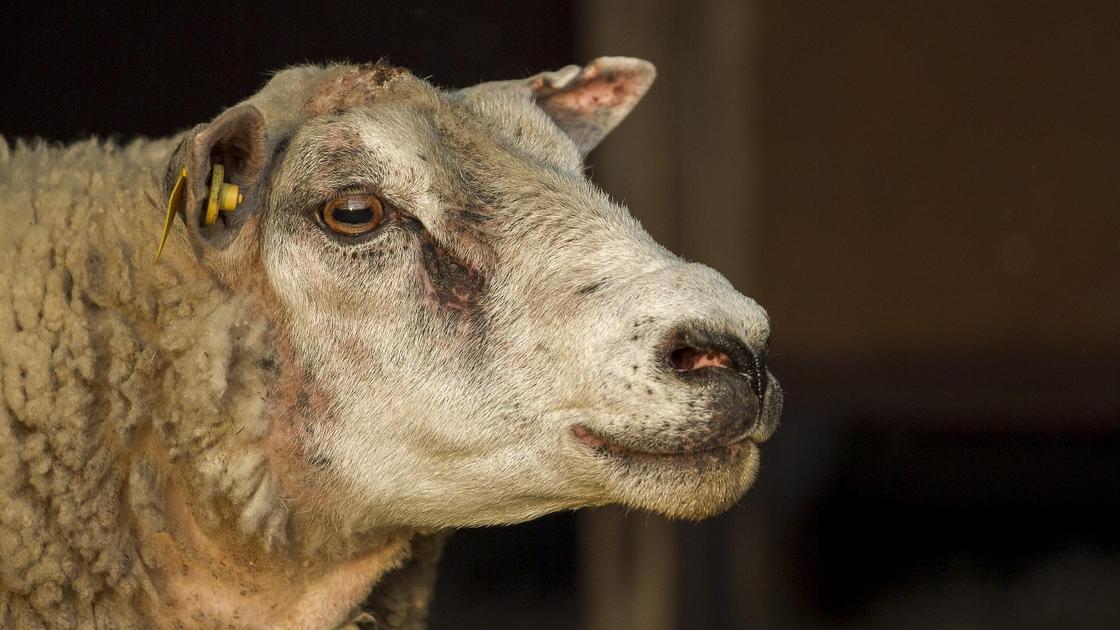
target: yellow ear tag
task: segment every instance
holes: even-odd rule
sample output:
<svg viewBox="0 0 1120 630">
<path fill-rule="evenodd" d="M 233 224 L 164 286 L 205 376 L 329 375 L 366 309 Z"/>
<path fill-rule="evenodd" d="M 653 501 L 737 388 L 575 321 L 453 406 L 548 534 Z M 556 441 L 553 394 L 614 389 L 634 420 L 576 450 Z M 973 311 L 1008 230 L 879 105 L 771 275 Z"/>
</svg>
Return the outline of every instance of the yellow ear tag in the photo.
<svg viewBox="0 0 1120 630">
<path fill-rule="evenodd" d="M 174 217 L 183 202 L 183 193 L 185 184 L 187 177 L 187 170 L 182 168 L 169 196 L 167 204 L 166 216 L 161 238 L 153 264 L 157 264 L 169 234 Z"/>
<path fill-rule="evenodd" d="M 237 185 L 224 182 L 224 167 L 220 164 L 214 164 L 212 170 L 210 190 L 204 222 L 205 225 L 211 225 L 216 221 L 219 210 L 230 212 L 235 211 L 243 201 L 243 197 Z"/>
<path fill-rule="evenodd" d="M 224 167 L 220 164 L 214 164 L 212 168 L 210 192 L 207 202 L 206 212 L 203 218 L 204 225 L 212 225 L 216 220 L 219 210 L 229 212 L 235 210 L 245 200 L 237 185 L 224 182 Z M 174 217 L 183 203 L 185 185 L 187 178 L 187 170 L 182 168 L 169 196 L 164 226 L 160 242 L 153 265 L 157 263 L 167 240 Z"/>
</svg>

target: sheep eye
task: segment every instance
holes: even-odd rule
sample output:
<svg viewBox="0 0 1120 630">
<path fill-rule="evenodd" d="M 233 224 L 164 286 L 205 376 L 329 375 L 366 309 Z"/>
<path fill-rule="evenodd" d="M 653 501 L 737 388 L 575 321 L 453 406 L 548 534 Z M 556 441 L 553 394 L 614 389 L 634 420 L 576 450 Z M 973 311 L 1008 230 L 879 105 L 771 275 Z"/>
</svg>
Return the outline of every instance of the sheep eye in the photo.
<svg viewBox="0 0 1120 630">
<path fill-rule="evenodd" d="M 335 198 L 326 203 L 321 211 L 321 217 L 324 224 L 333 231 L 339 234 L 350 236 L 362 235 L 371 231 L 381 222 L 383 214 L 383 204 L 378 198 L 368 195 L 344 195 Z"/>
</svg>

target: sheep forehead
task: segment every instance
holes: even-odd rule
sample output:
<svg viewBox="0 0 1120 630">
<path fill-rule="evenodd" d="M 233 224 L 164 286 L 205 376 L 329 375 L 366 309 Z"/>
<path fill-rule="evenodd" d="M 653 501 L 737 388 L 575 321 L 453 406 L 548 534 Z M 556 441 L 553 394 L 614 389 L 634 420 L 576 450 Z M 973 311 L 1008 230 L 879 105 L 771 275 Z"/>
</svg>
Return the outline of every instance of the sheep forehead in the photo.
<svg viewBox="0 0 1120 630">
<path fill-rule="evenodd" d="M 583 164 L 576 148 L 533 102 L 527 85 L 517 81 L 485 84 L 457 91 L 444 91 L 413 75 L 407 70 L 378 62 L 371 64 L 337 64 L 325 66 L 297 66 L 279 72 L 256 94 L 246 100 L 261 110 L 274 137 L 288 137 L 306 122 L 322 117 L 328 117 L 373 105 L 396 103 L 436 119 L 442 132 L 459 135 L 471 128 L 477 134 L 503 138 L 535 158 L 576 170 Z"/>
<path fill-rule="evenodd" d="M 407 70 L 379 62 L 355 66 L 339 65 L 331 67 L 317 89 L 306 102 L 305 106 L 309 114 L 313 116 L 336 111 L 340 111 L 361 105 L 375 99 L 399 81 L 416 81 Z"/>
<path fill-rule="evenodd" d="M 347 188 L 371 188 L 385 195 L 388 200 L 417 213 L 417 217 L 438 231 L 442 208 L 492 204 L 509 193 L 521 192 L 536 180 L 553 179 L 558 175 L 582 180 L 581 161 L 573 144 L 527 96 L 496 92 L 464 98 L 461 93 L 440 93 L 418 79 L 407 77 L 398 79 L 375 100 L 341 111 L 335 111 L 307 120 L 293 134 L 272 187 L 274 195 L 298 199 L 298 204 L 308 208 Z M 428 89 L 413 89 L 418 82 Z"/>
<path fill-rule="evenodd" d="M 433 192 L 435 169 L 427 163 L 434 150 L 434 139 L 425 127 L 425 121 L 411 109 L 394 104 L 383 104 L 375 109 L 355 110 L 309 121 L 293 137 L 283 157 L 283 164 L 272 184 L 272 195 L 302 205 L 316 204 L 346 188 L 369 188 L 379 191 L 393 201 L 409 205 L 422 205 Z"/>
</svg>

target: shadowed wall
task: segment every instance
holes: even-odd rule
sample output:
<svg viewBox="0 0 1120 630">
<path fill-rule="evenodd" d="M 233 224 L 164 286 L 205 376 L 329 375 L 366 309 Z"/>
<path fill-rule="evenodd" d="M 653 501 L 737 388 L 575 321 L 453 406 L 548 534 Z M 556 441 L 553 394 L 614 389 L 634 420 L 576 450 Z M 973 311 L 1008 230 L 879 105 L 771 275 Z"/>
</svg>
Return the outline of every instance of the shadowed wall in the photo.
<svg viewBox="0 0 1120 630">
<path fill-rule="evenodd" d="M 1033 3 L 907 2 L 611 2 L 584 2 L 582 49 L 593 52 L 615 43 L 656 61 L 662 76 L 645 103 L 592 159 L 596 180 L 625 201 L 653 234 L 686 257 L 714 266 L 768 309 L 774 328 L 773 368 L 788 392 L 784 424 L 763 451 L 760 482 L 731 513 L 698 525 L 671 524 L 645 515 L 589 514 L 582 523 L 589 627 L 989 627 L 1114 627 L 1120 614 L 1108 593 L 1119 585 L 1120 551 L 1111 532 L 1120 526 L 1120 493 L 1114 485 L 1120 441 L 1120 87 L 1120 6 L 1110 2 Z"/>
</svg>

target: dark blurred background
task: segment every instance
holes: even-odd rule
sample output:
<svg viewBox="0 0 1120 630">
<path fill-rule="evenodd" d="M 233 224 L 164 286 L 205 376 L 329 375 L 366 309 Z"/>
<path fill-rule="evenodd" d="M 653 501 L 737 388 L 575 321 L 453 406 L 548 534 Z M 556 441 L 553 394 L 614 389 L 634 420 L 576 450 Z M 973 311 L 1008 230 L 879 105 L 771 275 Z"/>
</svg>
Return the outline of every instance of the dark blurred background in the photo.
<svg viewBox="0 0 1120 630">
<path fill-rule="evenodd" d="M 265 9 L 189 1 L 126 8 L 19 3 L 3 9 L 0 133 L 66 141 L 89 135 L 163 135 L 203 121 L 259 88 L 268 70 L 307 60 L 388 58 L 443 86 L 517 77 L 606 54 L 640 55 L 657 63 L 661 77 L 641 107 L 589 159 L 591 175 L 673 250 L 716 268 L 769 309 L 775 333 L 772 366 L 788 392 L 783 426 L 764 449 L 761 479 L 735 509 L 701 524 L 674 523 L 616 508 L 555 515 L 526 525 L 459 532 L 448 545 L 434 601 L 432 628 L 720 628 L 1120 628 L 1120 4 L 1113 0 L 1035 2 L 722 0 L 465 2 L 274 4 Z"/>
</svg>

